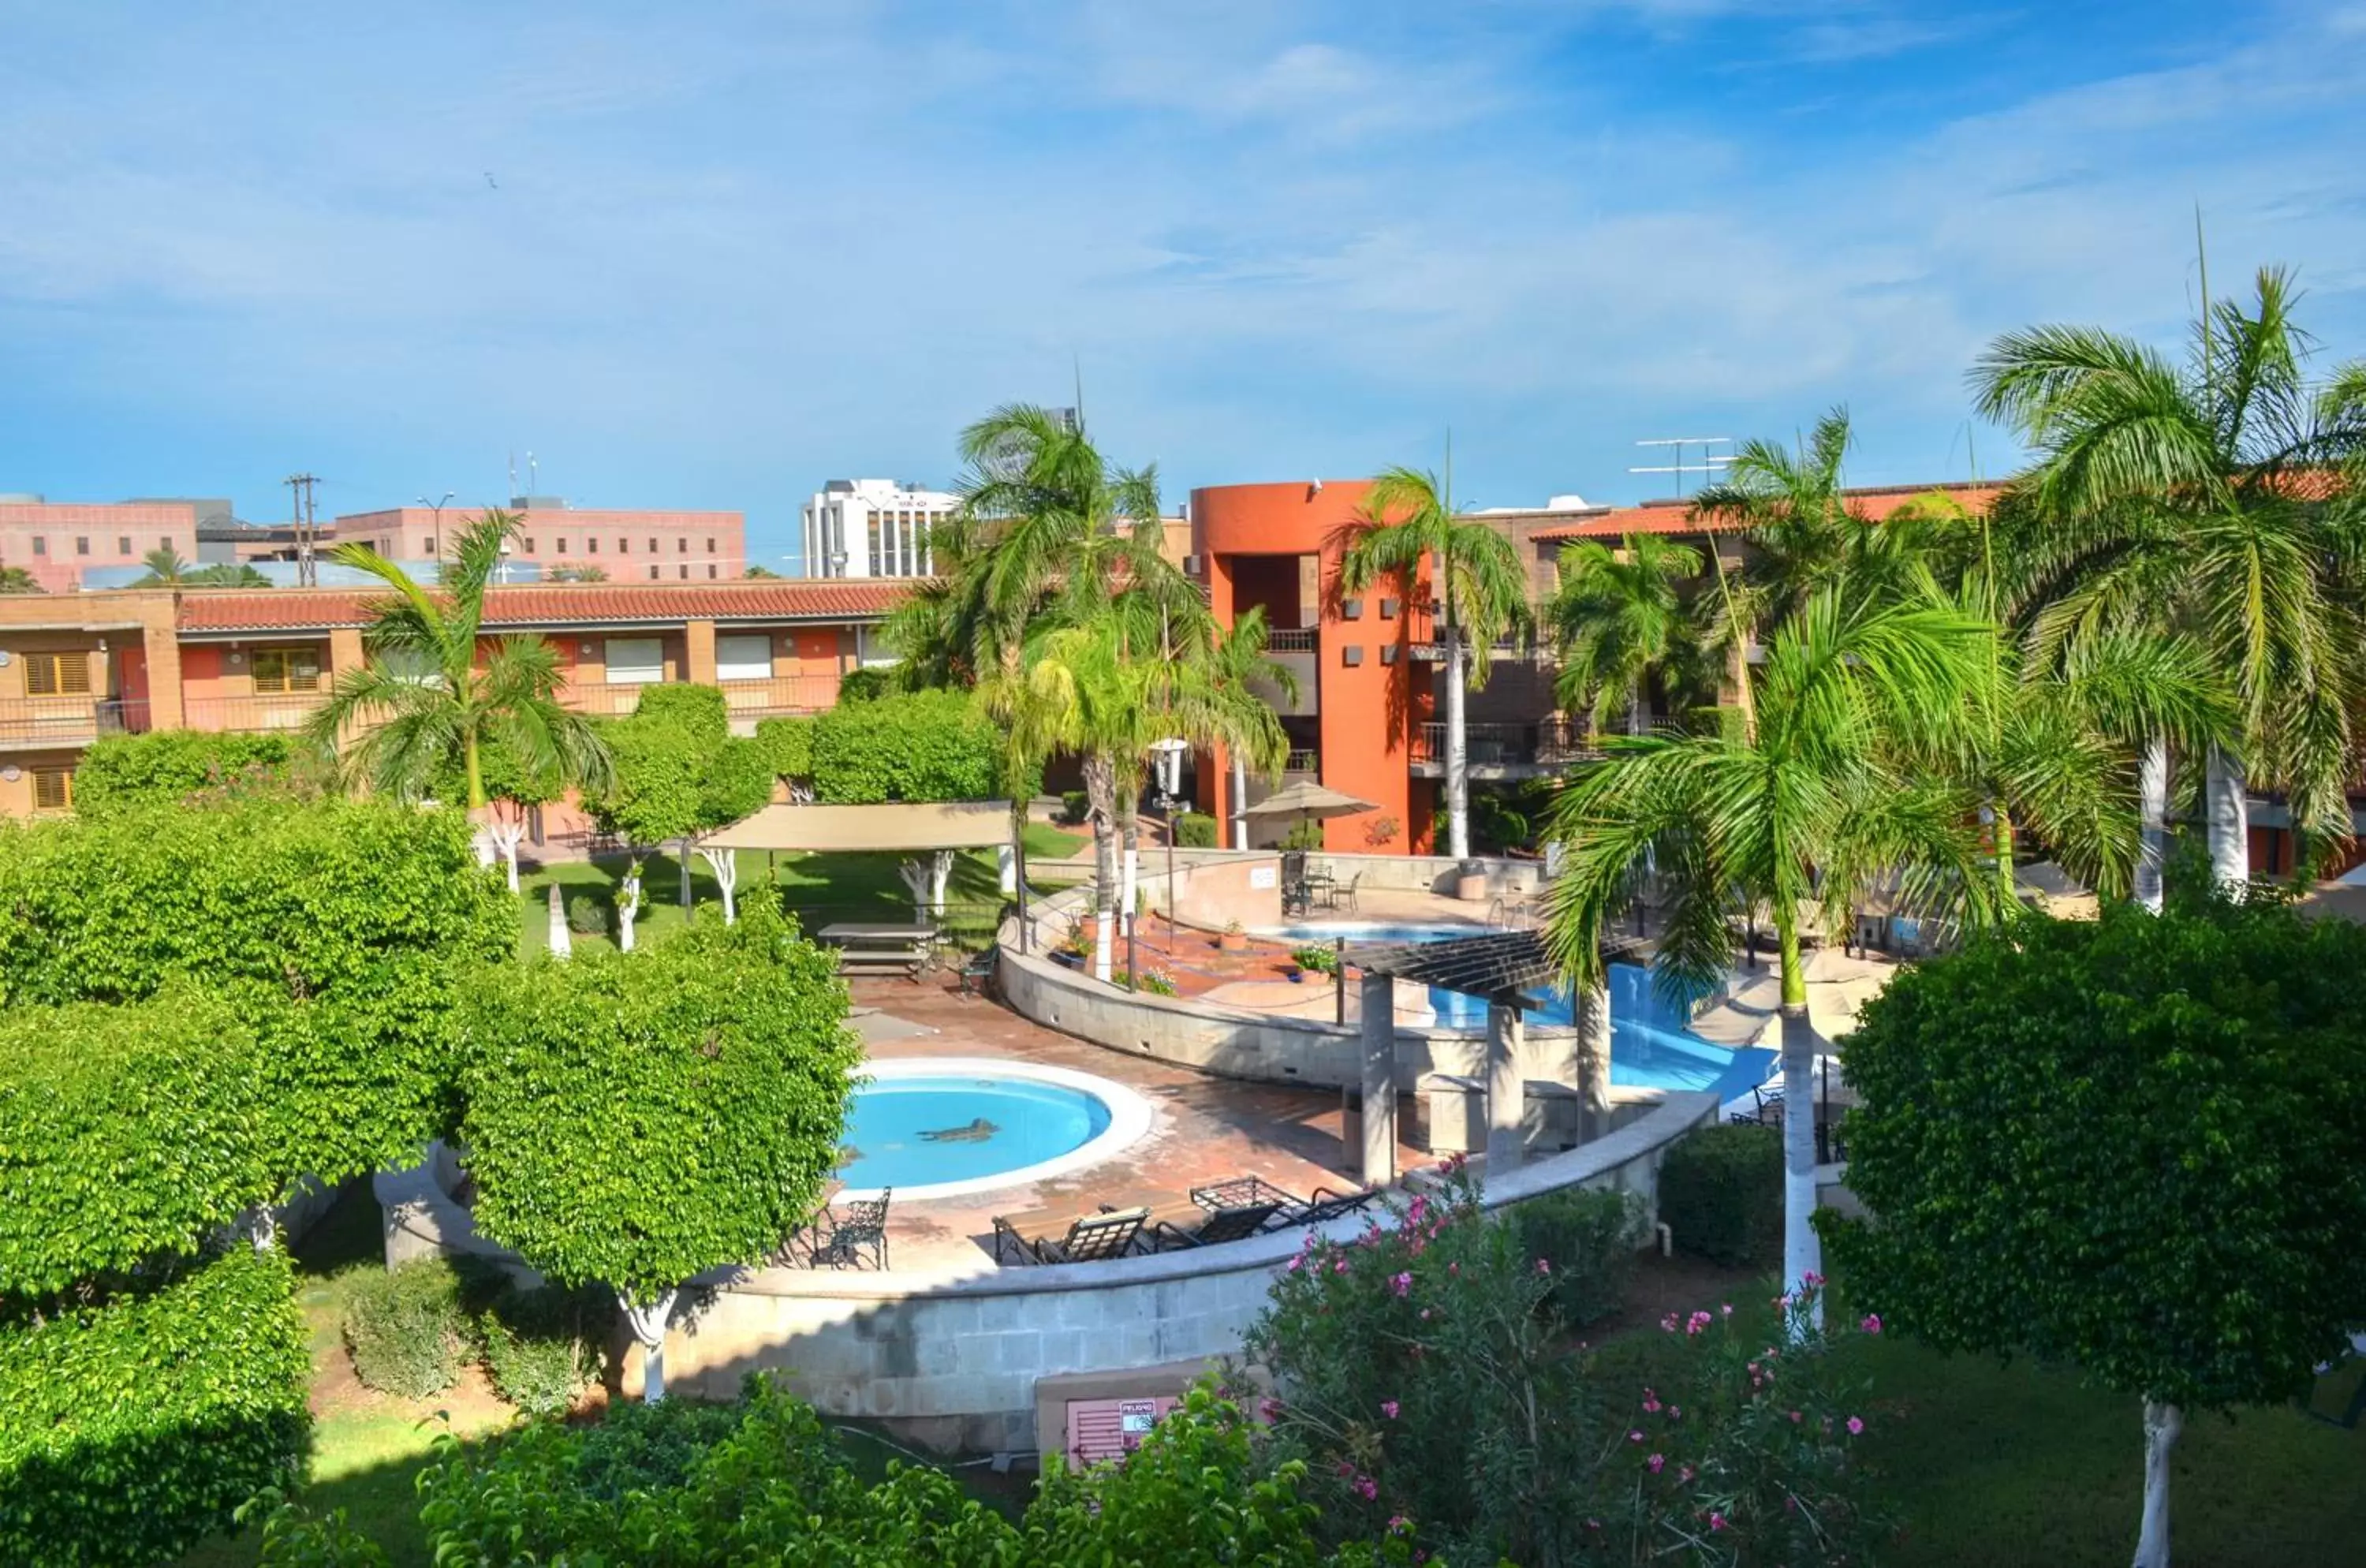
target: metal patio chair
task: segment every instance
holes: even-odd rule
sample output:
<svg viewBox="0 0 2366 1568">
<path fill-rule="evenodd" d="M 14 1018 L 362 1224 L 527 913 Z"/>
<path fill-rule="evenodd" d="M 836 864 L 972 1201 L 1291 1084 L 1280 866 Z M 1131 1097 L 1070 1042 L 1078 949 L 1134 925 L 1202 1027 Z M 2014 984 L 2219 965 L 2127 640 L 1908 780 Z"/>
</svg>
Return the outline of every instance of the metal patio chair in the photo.
<svg viewBox="0 0 2366 1568">
<path fill-rule="evenodd" d="M 887 1268 L 888 1250 L 886 1224 L 893 1188 L 884 1190 L 877 1199 L 849 1201 L 841 1212 L 830 1209 L 817 1218 L 811 1258 L 815 1266 L 862 1267 L 866 1255 L 873 1268 L 884 1270 Z"/>
</svg>

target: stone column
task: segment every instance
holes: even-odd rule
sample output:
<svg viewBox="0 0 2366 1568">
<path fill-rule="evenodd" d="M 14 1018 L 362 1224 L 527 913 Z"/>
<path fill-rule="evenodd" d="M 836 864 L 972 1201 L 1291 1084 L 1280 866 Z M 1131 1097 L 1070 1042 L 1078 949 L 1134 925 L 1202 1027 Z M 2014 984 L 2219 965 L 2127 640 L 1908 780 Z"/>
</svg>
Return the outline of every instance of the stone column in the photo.
<svg viewBox="0 0 2366 1568">
<path fill-rule="evenodd" d="M 1514 1006 L 1493 1001 L 1488 1010 L 1487 1066 L 1489 1124 L 1487 1142 L 1487 1174 L 1489 1179 L 1518 1169 L 1524 1159 L 1523 1119 L 1525 1096 L 1520 1059 L 1524 1030 L 1521 1011 Z"/>
<path fill-rule="evenodd" d="M 1361 975 L 1359 997 L 1363 1111 L 1361 1124 L 1361 1179 L 1367 1188 L 1383 1186 L 1395 1179 L 1396 1116 L 1394 982 L 1391 976 L 1366 972 Z"/>
<path fill-rule="evenodd" d="M 1583 1144 L 1605 1135 L 1612 1128 L 1608 1096 L 1611 1023 L 1609 995 L 1606 985 L 1597 983 L 1584 990 L 1576 999 L 1574 1013 L 1577 1034 L 1577 1086 L 1581 1098 L 1579 1137 Z"/>
</svg>

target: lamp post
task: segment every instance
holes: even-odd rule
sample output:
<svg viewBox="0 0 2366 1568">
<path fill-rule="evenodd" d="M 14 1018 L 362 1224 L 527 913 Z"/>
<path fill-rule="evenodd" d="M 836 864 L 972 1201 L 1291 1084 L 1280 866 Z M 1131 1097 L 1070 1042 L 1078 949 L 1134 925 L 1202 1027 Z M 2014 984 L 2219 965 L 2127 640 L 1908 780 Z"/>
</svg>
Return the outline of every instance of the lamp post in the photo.
<svg viewBox="0 0 2366 1568">
<path fill-rule="evenodd" d="M 441 512 L 454 498 L 456 492 L 447 490 L 439 500 L 430 502 L 424 495 L 415 498 L 416 503 L 431 509 L 434 547 L 430 554 L 440 563 L 443 557 L 445 542 L 440 522 Z"/>
</svg>

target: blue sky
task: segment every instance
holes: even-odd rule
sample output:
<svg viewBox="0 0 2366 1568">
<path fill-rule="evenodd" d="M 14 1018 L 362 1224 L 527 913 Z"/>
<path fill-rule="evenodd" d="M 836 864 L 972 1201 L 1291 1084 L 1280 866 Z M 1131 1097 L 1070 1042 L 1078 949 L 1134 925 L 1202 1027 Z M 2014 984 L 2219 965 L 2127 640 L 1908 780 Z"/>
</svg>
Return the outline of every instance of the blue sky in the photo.
<svg viewBox="0 0 2366 1568">
<path fill-rule="evenodd" d="M 1507 506 L 1568 491 L 1627 501 L 1666 487 L 1626 473 L 1645 436 L 1788 434 L 1840 400 L 1857 417 L 1853 480 L 1906 483 L 2005 467 L 2010 443 L 1968 424 L 1963 370 L 1994 332 L 2039 320 L 2083 321 L 2174 340 L 2193 299 L 2193 206 L 2202 204 L 2221 292 L 2265 260 L 2300 269 L 2308 322 L 2338 357 L 2366 350 L 2366 1 L 1970 6 L 1860 0 L 1505 0 L 716 5 L 111 6 L 0 0 L 0 487 L 68 499 L 228 493 L 251 518 L 284 515 L 283 474 L 309 468 L 335 513 L 443 493 L 499 499 L 510 452 L 536 455 L 543 489 L 587 504 L 743 508 L 759 555 L 791 549 L 801 498 L 830 476 L 951 480 L 955 431 L 997 401 L 1067 401 L 1079 362 L 1095 435 L 1121 461 L 1157 463 L 1171 501 L 1193 484 L 1358 474 L 1394 461 L 1433 466 L 1450 425 L 1462 500 Z"/>
</svg>

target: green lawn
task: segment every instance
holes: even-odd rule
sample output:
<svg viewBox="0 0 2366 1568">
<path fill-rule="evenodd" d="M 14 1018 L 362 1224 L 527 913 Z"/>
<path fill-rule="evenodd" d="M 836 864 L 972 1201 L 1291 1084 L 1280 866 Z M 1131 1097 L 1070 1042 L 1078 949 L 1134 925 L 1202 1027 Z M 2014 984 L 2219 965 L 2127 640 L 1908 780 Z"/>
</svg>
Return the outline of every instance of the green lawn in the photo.
<svg viewBox="0 0 2366 1568">
<path fill-rule="evenodd" d="M 744 850 L 738 856 L 738 886 L 743 891 L 775 881 L 809 931 L 837 921 L 904 922 L 912 919 L 912 898 L 899 874 L 900 856 L 877 853 L 780 853 Z M 521 953 L 528 957 L 547 946 L 546 887 L 557 884 L 566 900 L 586 891 L 596 899 L 613 933 L 614 900 L 626 863 L 616 856 L 592 863 L 558 863 L 522 877 Z M 949 882 L 946 929 L 955 943 L 982 947 L 1000 902 L 995 854 L 989 850 L 963 852 Z M 648 939 L 681 924 L 681 860 L 670 854 L 651 857 L 643 867 L 643 905 L 636 936 Z M 1087 840 L 1039 823 L 1027 828 L 1028 855 L 1052 861 L 1070 857 Z M 703 860 L 692 855 L 692 897 L 698 905 L 719 902 L 719 893 Z M 605 944 L 610 938 L 577 933 L 576 942 Z"/>
</svg>

